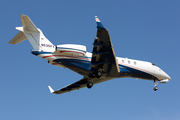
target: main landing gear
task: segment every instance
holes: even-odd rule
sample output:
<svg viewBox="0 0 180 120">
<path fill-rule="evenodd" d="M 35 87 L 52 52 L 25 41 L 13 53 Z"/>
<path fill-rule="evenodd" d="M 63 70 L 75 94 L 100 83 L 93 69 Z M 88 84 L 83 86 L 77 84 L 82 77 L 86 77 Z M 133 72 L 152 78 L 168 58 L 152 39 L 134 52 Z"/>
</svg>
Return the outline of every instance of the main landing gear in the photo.
<svg viewBox="0 0 180 120">
<path fill-rule="evenodd" d="M 154 86 L 153 90 L 156 91 L 158 90 L 157 84 L 157 80 L 154 80 Z"/>
<path fill-rule="evenodd" d="M 100 71 L 99 70 L 96 76 L 98 78 L 100 78 L 102 76 L 102 72 Z"/>
<path fill-rule="evenodd" d="M 88 88 L 90 89 L 93 85 L 93 81 L 92 80 L 88 80 L 87 87 Z M 102 71 L 99 70 L 96 74 L 96 77 L 99 78 L 102 76 Z"/>
<path fill-rule="evenodd" d="M 87 88 L 89 88 L 89 89 L 93 86 L 93 82 L 88 82 L 87 84 Z"/>
</svg>

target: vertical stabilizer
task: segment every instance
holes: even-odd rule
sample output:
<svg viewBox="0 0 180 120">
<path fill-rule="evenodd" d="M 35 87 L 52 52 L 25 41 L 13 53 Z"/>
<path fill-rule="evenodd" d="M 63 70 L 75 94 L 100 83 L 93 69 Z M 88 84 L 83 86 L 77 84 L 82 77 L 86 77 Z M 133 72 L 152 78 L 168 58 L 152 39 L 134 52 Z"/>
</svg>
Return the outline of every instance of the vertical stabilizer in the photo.
<svg viewBox="0 0 180 120">
<path fill-rule="evenodd" d="M 28 39 L 35 51 L 41 51 L 54 52 L 55 48 L 53 44 L 46 38 L 40 29 L 38 29 L 30 19 L 28 16 L 24 15 L 20 15 L 22 26 L 23 27 L 16 27 L 16 29 L 20 31 L 9 43 L 12 44 L 16 44 L 21 42 L 27 39 Z"/>
</svg>

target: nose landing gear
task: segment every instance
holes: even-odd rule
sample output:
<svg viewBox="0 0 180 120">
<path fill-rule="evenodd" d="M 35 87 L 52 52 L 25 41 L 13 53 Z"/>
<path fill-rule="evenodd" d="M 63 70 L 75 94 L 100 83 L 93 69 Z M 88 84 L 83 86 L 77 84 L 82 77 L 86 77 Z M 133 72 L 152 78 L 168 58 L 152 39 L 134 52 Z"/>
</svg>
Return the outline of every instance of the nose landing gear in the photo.
<svg viewBox="0 0 180 120">
<path fill-rule="evenodd" d="M 158 89 L 158 87 L 156 86 L 152 89 L 155 91 L 159 90 Z"/>
<path fill-rule="evenodd" d="M 154 80 L 154 86 L 153 90 L 156 91 L 158 90 L 157 84 L 157 80 Z"/>
</svg>

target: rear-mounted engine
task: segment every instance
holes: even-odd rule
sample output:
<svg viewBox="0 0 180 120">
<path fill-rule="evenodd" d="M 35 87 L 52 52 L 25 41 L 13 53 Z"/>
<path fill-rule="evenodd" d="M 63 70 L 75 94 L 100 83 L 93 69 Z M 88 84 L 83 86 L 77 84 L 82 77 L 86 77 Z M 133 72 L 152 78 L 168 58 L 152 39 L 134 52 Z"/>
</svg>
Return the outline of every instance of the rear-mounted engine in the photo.
<svg viewBox="0 0 180 120">
<path fill-rule="evenodd" d="M 84 56 L 86 53 L 86 46 L 82 45 L 68 44 L 65 44 L 61 45 L 57 45 L 56 48 L 56 54 L 57 52 L 65 55 L 76 56 Z"/>
</svg>

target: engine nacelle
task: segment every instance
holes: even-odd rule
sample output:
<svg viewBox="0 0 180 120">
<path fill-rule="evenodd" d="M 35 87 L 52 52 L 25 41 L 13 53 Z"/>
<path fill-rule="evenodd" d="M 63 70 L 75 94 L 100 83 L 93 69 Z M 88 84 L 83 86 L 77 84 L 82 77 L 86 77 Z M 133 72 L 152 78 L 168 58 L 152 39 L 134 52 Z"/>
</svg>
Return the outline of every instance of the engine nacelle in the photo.
<svg viewBox="0 0 180 120">
<path fill-rule="evenodd" d="M 76 56 L 84 56 L 86 53 L 86 46 L 82 45 L 70 44 L 64 44 L 62 45 L 57 45 L 56 48 L 56 53 L 58 51 L 60 53 L 65 55 Z"/>
</svg>

